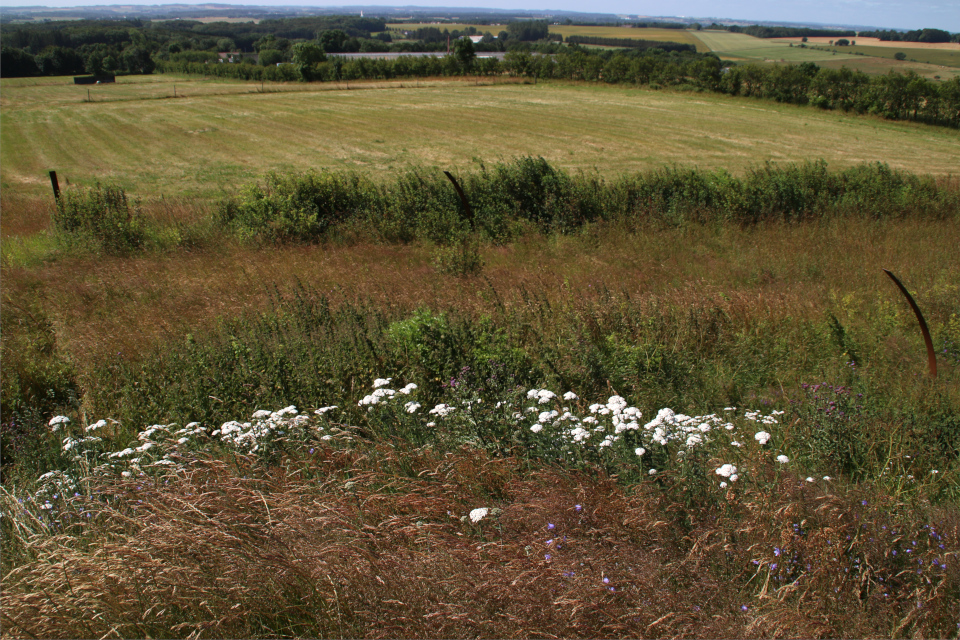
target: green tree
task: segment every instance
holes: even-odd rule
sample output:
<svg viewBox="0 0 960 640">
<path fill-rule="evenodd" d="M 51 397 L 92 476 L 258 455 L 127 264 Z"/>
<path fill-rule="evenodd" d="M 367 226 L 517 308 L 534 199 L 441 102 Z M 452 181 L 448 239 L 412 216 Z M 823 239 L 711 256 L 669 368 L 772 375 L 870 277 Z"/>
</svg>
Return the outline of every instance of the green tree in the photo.
<svg viewBox="0 0 960 640">
<path fill-rule="evenodd" d="M 127 73 L 136 74 L 150 74 L 154 72 L 155 64 L 148 50 L 141 46 L 128 46 L 121 54 L 122 67 Z"/>
<path fill-rule="evenodd" d="M 549 28 L 546 20 L 523 20 L 509 23 L 507 29 L 511 38 L 523 41 L 533 41 L 545 39 L 549 36 Z"/>
<path fill-rule="evenodd" d="M 901 61 L 906 60 L 907 56 L 904 52 L 899 52 L 895 53 L 894 58 L 899 61 Z"/>
<path fill-rule="evenodd" d="M 336 29 L 319 32 L 317 40 L 325 52 L 330 53 L 341 53 L 346 51 L 346 46 L 350 36 L 342 30 Z"/>
<path fill-rule="evenodd" d="M 469 37 L 462 37 L 454 42 L 453 49 L 453 54 L 461 68 L 463 73 L 466 73 L 472 69 L 476 56 L 475 49 L 472 42 Z"/>
<path fill-rule="evenodd" d="M 4 46 L 0 51 L 0 76 L 5 77 L 25 77 L 34 76 L 39 74 L 39 70 L 34 57 L 24 50 Z"/>
<path fill-rule="evenodd" d="M 276 49 L 260 49 L 259 54 L 258 61 L 261 66 L 273 66 L 284 61 L 284 53 Z"/>
<path fill-rule="evenodd" d="M 322 47 L 314 43 L 306 42 L 293 45 L 291 60 L 296 67 L 302 81 L 309 81 L 314 79 L 315 75 L 315 66 L 320 63 L 326 61 L 326 56 Z"/>
</svg>

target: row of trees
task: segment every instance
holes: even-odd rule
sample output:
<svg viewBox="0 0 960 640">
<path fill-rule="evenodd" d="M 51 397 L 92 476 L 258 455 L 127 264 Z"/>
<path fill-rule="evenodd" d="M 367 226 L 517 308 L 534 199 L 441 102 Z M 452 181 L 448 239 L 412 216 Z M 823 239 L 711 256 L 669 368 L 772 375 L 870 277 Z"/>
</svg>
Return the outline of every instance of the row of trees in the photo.
<svg viewBox="0 0 960 640">
<path fill-rule="evenodd" d="M 859 34 L 860 37 L 874 37 L 884 41 L 922 42 L 923 43 L 937 43 L 960 42 L 960 33 L 953 34 L 944 30 L 932 28 L 924 28 L 926 29 L 914 30 L 903 32 L 890 30 L 862 31 Z"/>
<path fill-rule="evenodd" d="M 665 42 L 641 39 L 623 38 L 613 38 L 590 36 L 583 36 L 573 35 L 567 37 L 566 41 L 570 44 L 589 45 L 641 49 L 659 48 L 665 51 L 688 51 L 695 52 L 697 48 L 693 45 L 670 42 Z"/>
<path fill-rule="evenodd" d="M 103 44 L 82 45 L 76 49 L 58 46 L 50 46 L 34 56 L 26 50 L 3 46 L 0 50 L 0 77 L 16 77 L 74 75 L 88 73 L 95 75 L 114 74 L 148 74 L 154 72 L 155 64 L 149 49 L 142 45 L 131 42 L 122 47 Z"/>
<path fill-rule="evenodd" d="M 29 24 L 1 24 L 0 29 L 4 46 L 27 50 L 35 56 L 48 46 L 59 46 L 75 49 L 85 44 L 100 44 L 122 46 L 131 39 L 131 31 L 137 31 L 157 50 L 164 49 L 174 42 L 183 49 L 213 49 L 220 43 L 230 43 L 231 47 L 220 47 L 221 51 L 234 49 L 253 53 L 257 42 L 268 36 L 279 39 L 296 40 L 313 39 L 320 33 L 337 29 L 354 38 L 371 38 L 372 34 L 385 31 L 387 26 L 382 18 L 365 18 L 357 16 L 317 16 L 297 18 L 271 19 L 256 22 L 223 22 L 205 23 L 187 20 L 166 21 L 116 20 L 88 20 L 49 22 Z"/>
<path fill-rule="evenodd" d="M 709 28 L 714 29 L 721 29 L 736 33 L 742 33 L 759 38 L 811 37 L 846 37 L 857 36 L 857 32 L 852 30 L 819 29 L 792 27 L 775 27 L 759 25 L 741 26 L 735 25 L 723 26 L 715 23 Z"/>
</svg>

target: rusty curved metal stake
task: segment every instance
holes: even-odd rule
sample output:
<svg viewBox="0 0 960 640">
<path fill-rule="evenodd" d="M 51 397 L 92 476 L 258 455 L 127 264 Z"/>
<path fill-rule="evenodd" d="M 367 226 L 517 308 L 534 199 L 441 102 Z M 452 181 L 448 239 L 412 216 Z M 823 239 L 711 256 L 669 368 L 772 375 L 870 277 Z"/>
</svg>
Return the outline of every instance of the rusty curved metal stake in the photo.
<svg viewBox="0 0 960 640">
<path fill-rule="evenodd" d="M 443 172 L 453 185 L 461 200 L 465 209 L 469 221 L 472 228 L 474 225 L 474 218 L 472 209 L 466 197 L 464 192 L 455 177 L 448 171 Z"/>
<path fill-rule="evenodd" d="M 928 358 L 928 366 L 931 377 L 937 378 L 937 368 L 935 352 L 930 334 L 924 318 L 918 306 L 912 296 L 898 278 L 890 270 L 884 269 L 882 270 L 890 277 L 900 290 L 907 300 L 916 315 L 926 346 Z"/>
</svg>

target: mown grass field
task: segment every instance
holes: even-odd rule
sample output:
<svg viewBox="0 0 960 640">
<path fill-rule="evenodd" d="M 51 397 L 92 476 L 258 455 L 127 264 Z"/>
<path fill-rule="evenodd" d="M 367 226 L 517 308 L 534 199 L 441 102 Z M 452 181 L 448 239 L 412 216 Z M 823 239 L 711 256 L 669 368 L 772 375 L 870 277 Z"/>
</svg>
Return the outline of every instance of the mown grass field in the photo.
<svg viewBox="0 0 960 640">
<path fill-rule="evenodd" d="M 820 51 L 808 48 L 804 49 L 771 39 L 763 39 L 745 34 L 722 31 L 713 31 L 708 30 L 692 33 L 714 52 L 724 59 L 739 60 L 755 62 L 818 62 L 829 59 L 838 58 L 844 61 L 853 60 L 856 56 L 846 54 Z"/>
<path fill-rule="evenodd" d="M 147 197 L 202 196 L 207 198 L 236 191 L 242 184 L 269 170 L 354 169 L 381 175 L 412 164 L 453 168 L 529 154 L 540 155 L 560 167 L 615 175 L 676 162 L 738 172 L 762 162 L 824 158 L 837 167 L 874 160 L 921 173 L 949 173 L 960 148 L 955 132 L 938 128 L 704 94 L 692 95 L 615 87 L 560 84 L 477 86 L 470 81 L 368 83 L 344 85 L 267 85 L 261 94 L 259 85 L 159 76 L 90 88 L 92 102 L 86 102 L 88 89 L 59 82 L 3 82 L 2 183 L 4 196 L 47 194 L 49 169 L 73 183 L 118 182 L 134 194 Z"/>
</svg>

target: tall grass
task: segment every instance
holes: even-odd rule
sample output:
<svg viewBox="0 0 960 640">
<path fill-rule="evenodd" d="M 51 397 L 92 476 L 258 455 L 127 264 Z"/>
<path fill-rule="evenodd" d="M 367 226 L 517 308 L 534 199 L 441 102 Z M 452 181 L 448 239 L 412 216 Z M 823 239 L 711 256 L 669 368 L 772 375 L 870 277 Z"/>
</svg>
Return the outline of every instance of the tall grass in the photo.
<svg viewBox="0 0 960 640">
<path fill-rule="evenodd" d="M 874 334 L 872 326 L 854 322 L 845 327 L 846 343 L 837 340 L 835 316 L 796 317 L 794 309 L 756 304 L 751 300 L 639 298 L 602 288 L 594 295 L 547 297 L 537 290 L 521 289 L 512 297 L 490 289 L 493 307 L 478 315 L 456 309 L 387 307 L 362 300 L 334 304 L 324 294 L 299 287 L 275 295 L 271 312 L 228 320 L 216 329 L 189 334 L 184 342 L 168 342 L 134 360 L 119 357 L 97 364 L 90 373 L 83 404 L 88 415 L 109 416 L 132 428 L 156 422 L 218 424 L 261 407 L 340 405 L 347 422 L 357 425 L 366 419 L 366 408 L 356 406 L 358 393 L 375 377 L 385 376 L 418 384 L 422 403 L 448 403 L 470 389 L 493 403 L 520 389 L 548 386 L 590 397 L 618 394 L 649 412 L 665 406 L 688 412 L 714 411 L 726 405 L 759 404 L 791 411 L 805 456 L 831 474 L 880 480 L 891 461 L 890 447 L 926 473 L 955 464 L 960 433 L 955 371 L 947 366 L 939 380 L 902 384 L 901 362 L 887 351 L 887 336 Z M 827 400 L 803 390 L 822 381 L 845 389 Z M 938 345 L 960 340 L 952 324 L 933 331 Z M 397 436 L 385 422 L 368 433 L 372 438 Z M 825 402 L 832 402 L 837 413 L 823 413 Z M 857 364 L 850 360 L 851 343 L 857 348 Z"/>
<path fill-rule="evenodd" d="M 955 231 L 956 187 L 874 165 L 832 174 L 821 164 L 758 169 L 743 179 L 677 168 L 606 182 L 556 171 L 540 159 L 483 167 L 463 179 L 477 222 L 475 233 L 446 180 L 411 171 L 390 186 L 333 174 L 273 178 L 220 209 L 218 221 L 243 238 L 281 243 L 332 240 L 354 233 L 401 241 L 426 238 L 426 247 L 242 247 L 236 253 L 152 255 L 68 255 L 49 265 L 5 273 L 3 323 L 3 618 L 9 636 L 526 636 L 543 631 L 566 636 L 950 635 L 955 633 L 960 554 L 958 312 L 952 257 L 935 248 Z M 923 275 L 918 294 L 941 358 L 940 378 L 924 378 L 921 341 L 910 312 L 880 295 L 869 276 L 849 267 L 840 252 L 885 254 Z M 483 276 L 450 278 L 409 257 L 437 243 L 454 252 L 473 246 L 488 261 Z M 102 328 L 118 316 L 132 342 L 99 335 L 99 357 L 90 359 L 67 328 L 76 320 Z M 197 283 L 209 292 L 211 310 L 143 336 L 188 303 L 175 297 Z M 250 305 L 253 279 L 283 280 L 267 267 L 296 253 L 285 278 L 260 306 Z M 517 276 L 527 268 L 541 271 L 581 253 L 584 264 L 555 280 Z M 162 266 L 162 259 L 209 271 L 211 280 L 191 282 Z M 937 241 L 896 241 L 911 224 L 926 225 Z M 797 243 L 752 260 L 743 254 L 787 236 Z M 592 425 L 576 448 L 566 425 Z M 171 203 L 170 224 L 197 222 Z M 627 285 L 640 277 L 667 283 Z"/>
</svg>

